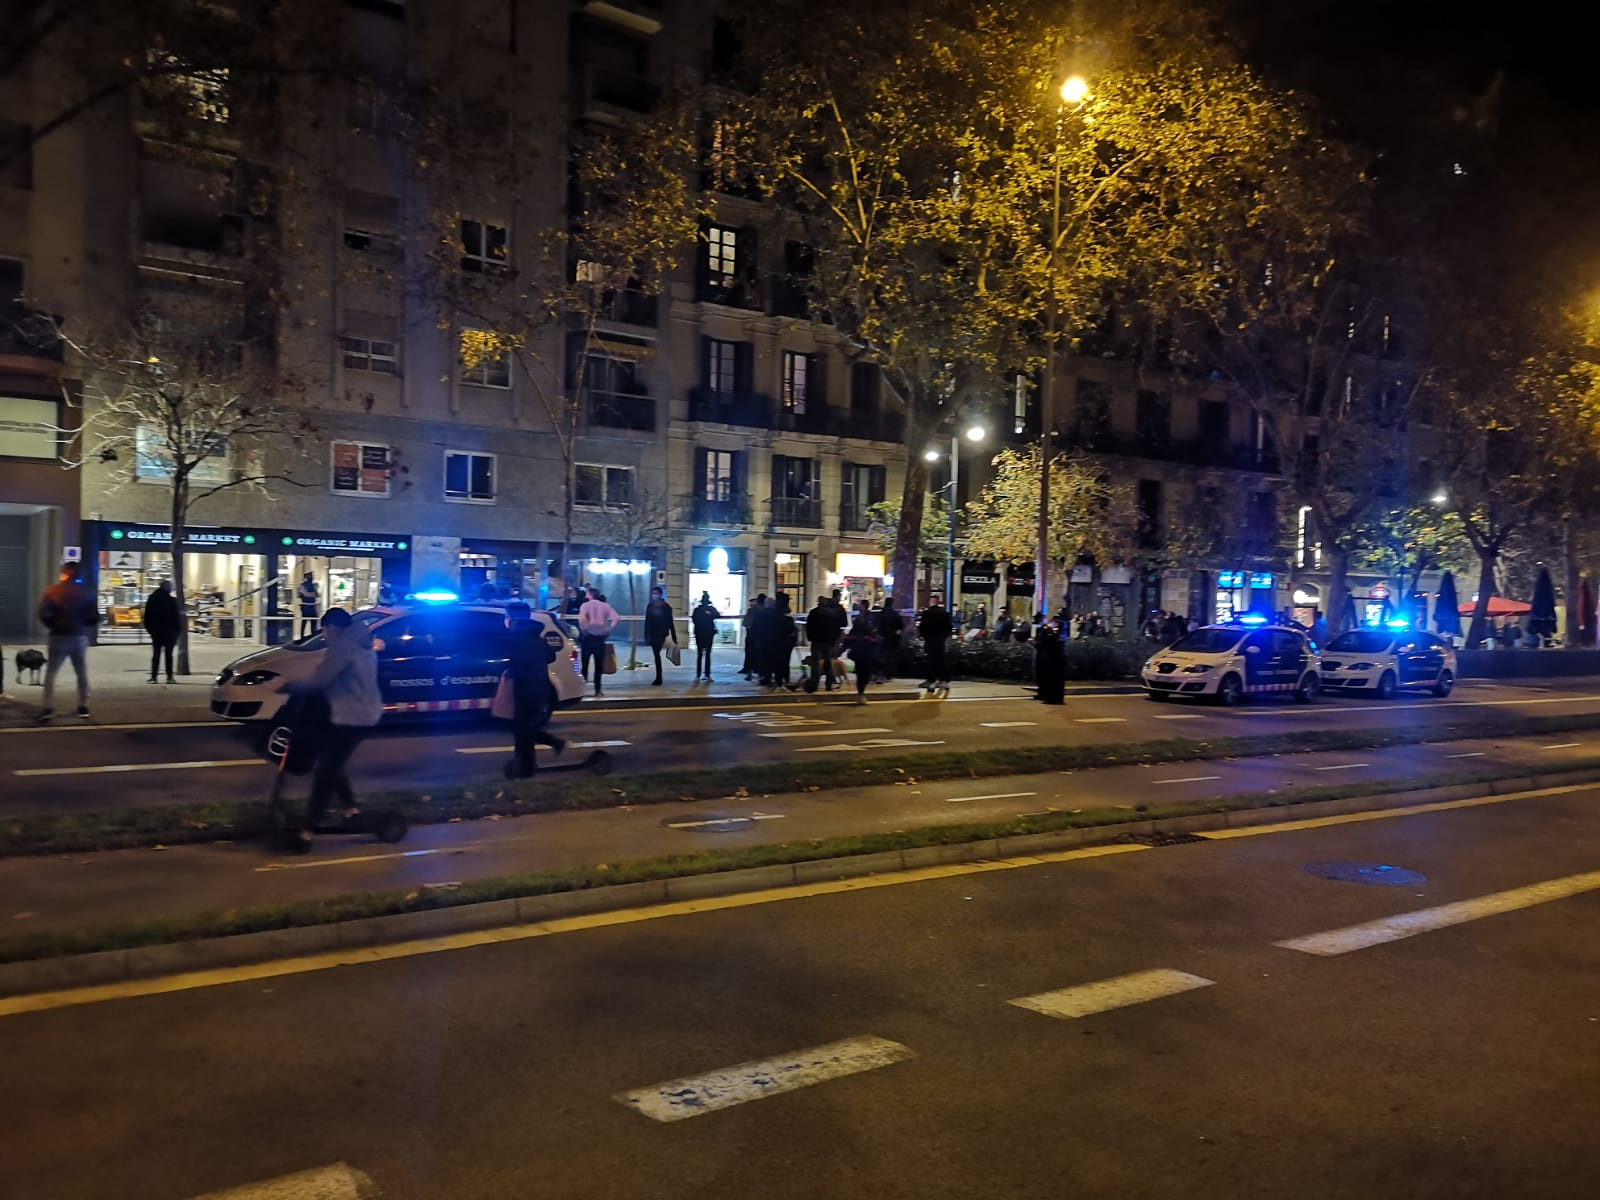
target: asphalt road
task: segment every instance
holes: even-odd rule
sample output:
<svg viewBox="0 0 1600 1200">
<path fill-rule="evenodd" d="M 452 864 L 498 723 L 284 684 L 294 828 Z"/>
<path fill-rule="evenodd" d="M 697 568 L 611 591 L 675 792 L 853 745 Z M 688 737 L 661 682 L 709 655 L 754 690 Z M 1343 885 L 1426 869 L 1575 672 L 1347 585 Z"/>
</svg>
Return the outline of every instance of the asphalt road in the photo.
<svg viewBox="0 0 1600 1200">
<path fill-rule="evenodd" d="M 854 704 L 846 697 L 806 704 L 762 707 L 760 695 L 725 708 L 674 707 L 562 713 L 552 727 L 579 747 L 605 747 L 619 773 L 716 765 L 893 755 L 924 751 L 1067 744 L 1113 745 L 1134 740 L 1404 725 L 1425 730 L 1448 722 L 1504 714 L 1600 713 L 1600 691 L 1578 684 L 1563 686 L 1463 685 L 1449 700 L 1407 696 L 1388 702 L 1341 696 L 1303 707 L 1286 700 L 1261 701 L 1232 711 L 1191 704 L 1152 704 L 1139 695 L 1075 696 L 1056 709 L 1023 698 L 962 698 L 959 686 L 952 697 Z M 199 725 L 61 725 L 43 729 L 0 729 L 0 813 L 153 805 L 266 793 L 270 774 L 235 726 Z M 360 787 L 377 790 L 496 780 L 510 748 L 504 727 L 482 719 L 384 728 L 358 754 L 354 769 Z"/>
<path fill-rule="evenodd" d="M 272 1196 L 354 1197 L 353 1169 L 385 1200 L 635 1197 L 1025 1197 L 1590 1198 L 1600 1171 L 1600 938 L 1600 791 L 998 869 L 600 926 L 482 946 L 0 1018 L 0 1070 L 7 1096 L 6 1193 L 55 1200 L 177 1200 L 317 1169 L 316 1179 Z M 1423 877 L 1390 887 L 1321 878 L 1306 866 L 1341 862 L 1407 868 Z"/>
</svg>

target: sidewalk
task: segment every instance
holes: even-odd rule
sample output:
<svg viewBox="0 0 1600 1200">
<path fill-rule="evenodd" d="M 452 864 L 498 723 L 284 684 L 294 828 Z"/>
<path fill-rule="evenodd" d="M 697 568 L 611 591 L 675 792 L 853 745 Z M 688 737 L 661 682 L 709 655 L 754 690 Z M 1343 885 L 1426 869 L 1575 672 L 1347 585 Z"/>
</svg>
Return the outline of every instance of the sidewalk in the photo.
<svg viewBox="0 0 1600 1200">
<path fill-rule="evenodd" d="M 93 719 L 96 724 L 169 724 L 212 721 L 208 703 L 213 680 L 224 666 L 259 647 L 247 642 L 190 636 L 190 673 L 174 684 L 148 683 L 150 648 L 146 645 L 104 645 L 91 648 L 88 655 Z M 661 704 L 711 706 L 733 703 L 780 704 L 808 698 L 804 692 L 767 691 L 737 675 L 731 648 L 728 663 L 712 684 L 696 683 L 689 677 L 692 667 L 687 655 L 681 667 L 666 667 L 663 687 L 654 688 L 652 667 L 621 671 L 607 680 L 604 699 L 587 698 L 582 704 L 586 710 L 627 708 Z M 12 656 L 19 647 L 8 646 L 4 677 L 7 683 L 0 697 L 0 727 L 25 725 L 32 722 L 42 707 L 42 685 L 18 680 Z M 1031 692 L 1031 686 L 1018 681 L 976 681 L 956 683 L 958 694 L 1023 698 Z M 1139 691 L 1134 682 L 1068 683 L 1069 694 L 1121 694 Z M 920 694 L 913 680 L 874 686 L 868 694 L 874 699 L 908 699 Z M 68 665 L 57 678 L 56 711 L 70 713 L 75 703 L 75 681 Z M 619 662 L 626 662 L 628 646 L 619 646 Z"/>
</svg>

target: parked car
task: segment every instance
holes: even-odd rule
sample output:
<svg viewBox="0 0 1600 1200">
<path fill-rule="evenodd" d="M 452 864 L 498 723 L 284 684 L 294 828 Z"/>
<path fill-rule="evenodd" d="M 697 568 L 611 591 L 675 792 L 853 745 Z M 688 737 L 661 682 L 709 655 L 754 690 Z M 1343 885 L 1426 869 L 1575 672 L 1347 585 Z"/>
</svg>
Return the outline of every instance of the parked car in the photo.
<svg viewBox="0 0 1600 1200">
<path fill-rule="evenodd" d="M 1229 707 L 1253 695 L 1290 694 L 1301 703 L 1314 700 L 1319 693 L 1320 677 L 1317 652 L 1303 630 L 1244 620 L 1236 623 L 1204 626 L 1191 631 L 1171 646 L 1154 654 L 1144 665 L 1140 676 L 1148 699 L 1162 702 L 1173 696 L 1212 699 Z"/>
<path fill-rule="evenodd" d="M 353 615 L 356 622 L 370 629 L 378 656 L 380 689 L 384 700 L 386 720 L 414 715 L 488 710 L 505 666 L 508 636 L 503 606 L 485 603 L 404 604 L 367 609 Z M 216 717 L 265 725 L 274 720 L 287 699 L 280 689 L 285 682 L 308 680 L 314 673 L 326 647 L 322 633 L 294 643 L 263 649 L 232 662 L 217 676 L 212 689 L 211 710 Z M 578 655 L 562 623 L 549 613 L 534 611 L 533 616 L 557 656 L 549 669 L 559 708 L 575 706 L 586 692 L 578 670 Z"/>
<path fill-rule="evenodd" d="M 1342 691 L 1363 690 L 1387 700 L 1400 690 L 1427 691 L 1438 697 L 1449 696 L 1458 675 L 1456 650 L 1443 639 L 1432 634 L 1403 628 L 1365 628 L 1348 630 L 1334 637 L 1322 651 L 1321 680 L 1324 689 Z"/>
</svg>

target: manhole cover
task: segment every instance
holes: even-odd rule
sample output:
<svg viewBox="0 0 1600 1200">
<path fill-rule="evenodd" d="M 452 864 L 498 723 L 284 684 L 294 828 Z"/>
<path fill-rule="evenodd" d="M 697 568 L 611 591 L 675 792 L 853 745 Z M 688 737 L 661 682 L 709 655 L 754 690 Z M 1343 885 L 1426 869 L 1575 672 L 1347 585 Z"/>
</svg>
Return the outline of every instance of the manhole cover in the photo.
<svg viewBox="0 0 1600 1200">
<path fill-rule="evenodd" d="M 1426 882 L 1426 876 L 1416 871 L 1393 865 L 1350 862 L 1324 861 L 1304 864 L 1303 870 L 1317 877 L 1334 881 L 1389 886 L 1417 886 Z"/>
</svg>

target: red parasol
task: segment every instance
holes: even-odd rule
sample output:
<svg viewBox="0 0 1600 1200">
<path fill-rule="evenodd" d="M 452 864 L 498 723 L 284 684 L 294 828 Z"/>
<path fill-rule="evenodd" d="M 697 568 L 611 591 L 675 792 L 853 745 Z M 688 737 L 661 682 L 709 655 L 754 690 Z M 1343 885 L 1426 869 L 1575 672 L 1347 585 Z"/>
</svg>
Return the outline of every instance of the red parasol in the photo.
<svg viewBox="0 0 1600 1200">
<path fill-rule="evenodd" d="M 1494 596 L 1489 599 L 1486 614 L 1489 617 L 1518 616 L 1531 612 L 1531 606 L 1526 603 L 1511 600 L 1498 596 Z M 1458 612 L 1462 615 L 1472 615 L 1476 610 L 1476 601 L 1458 606 Z"/>
</svg>

